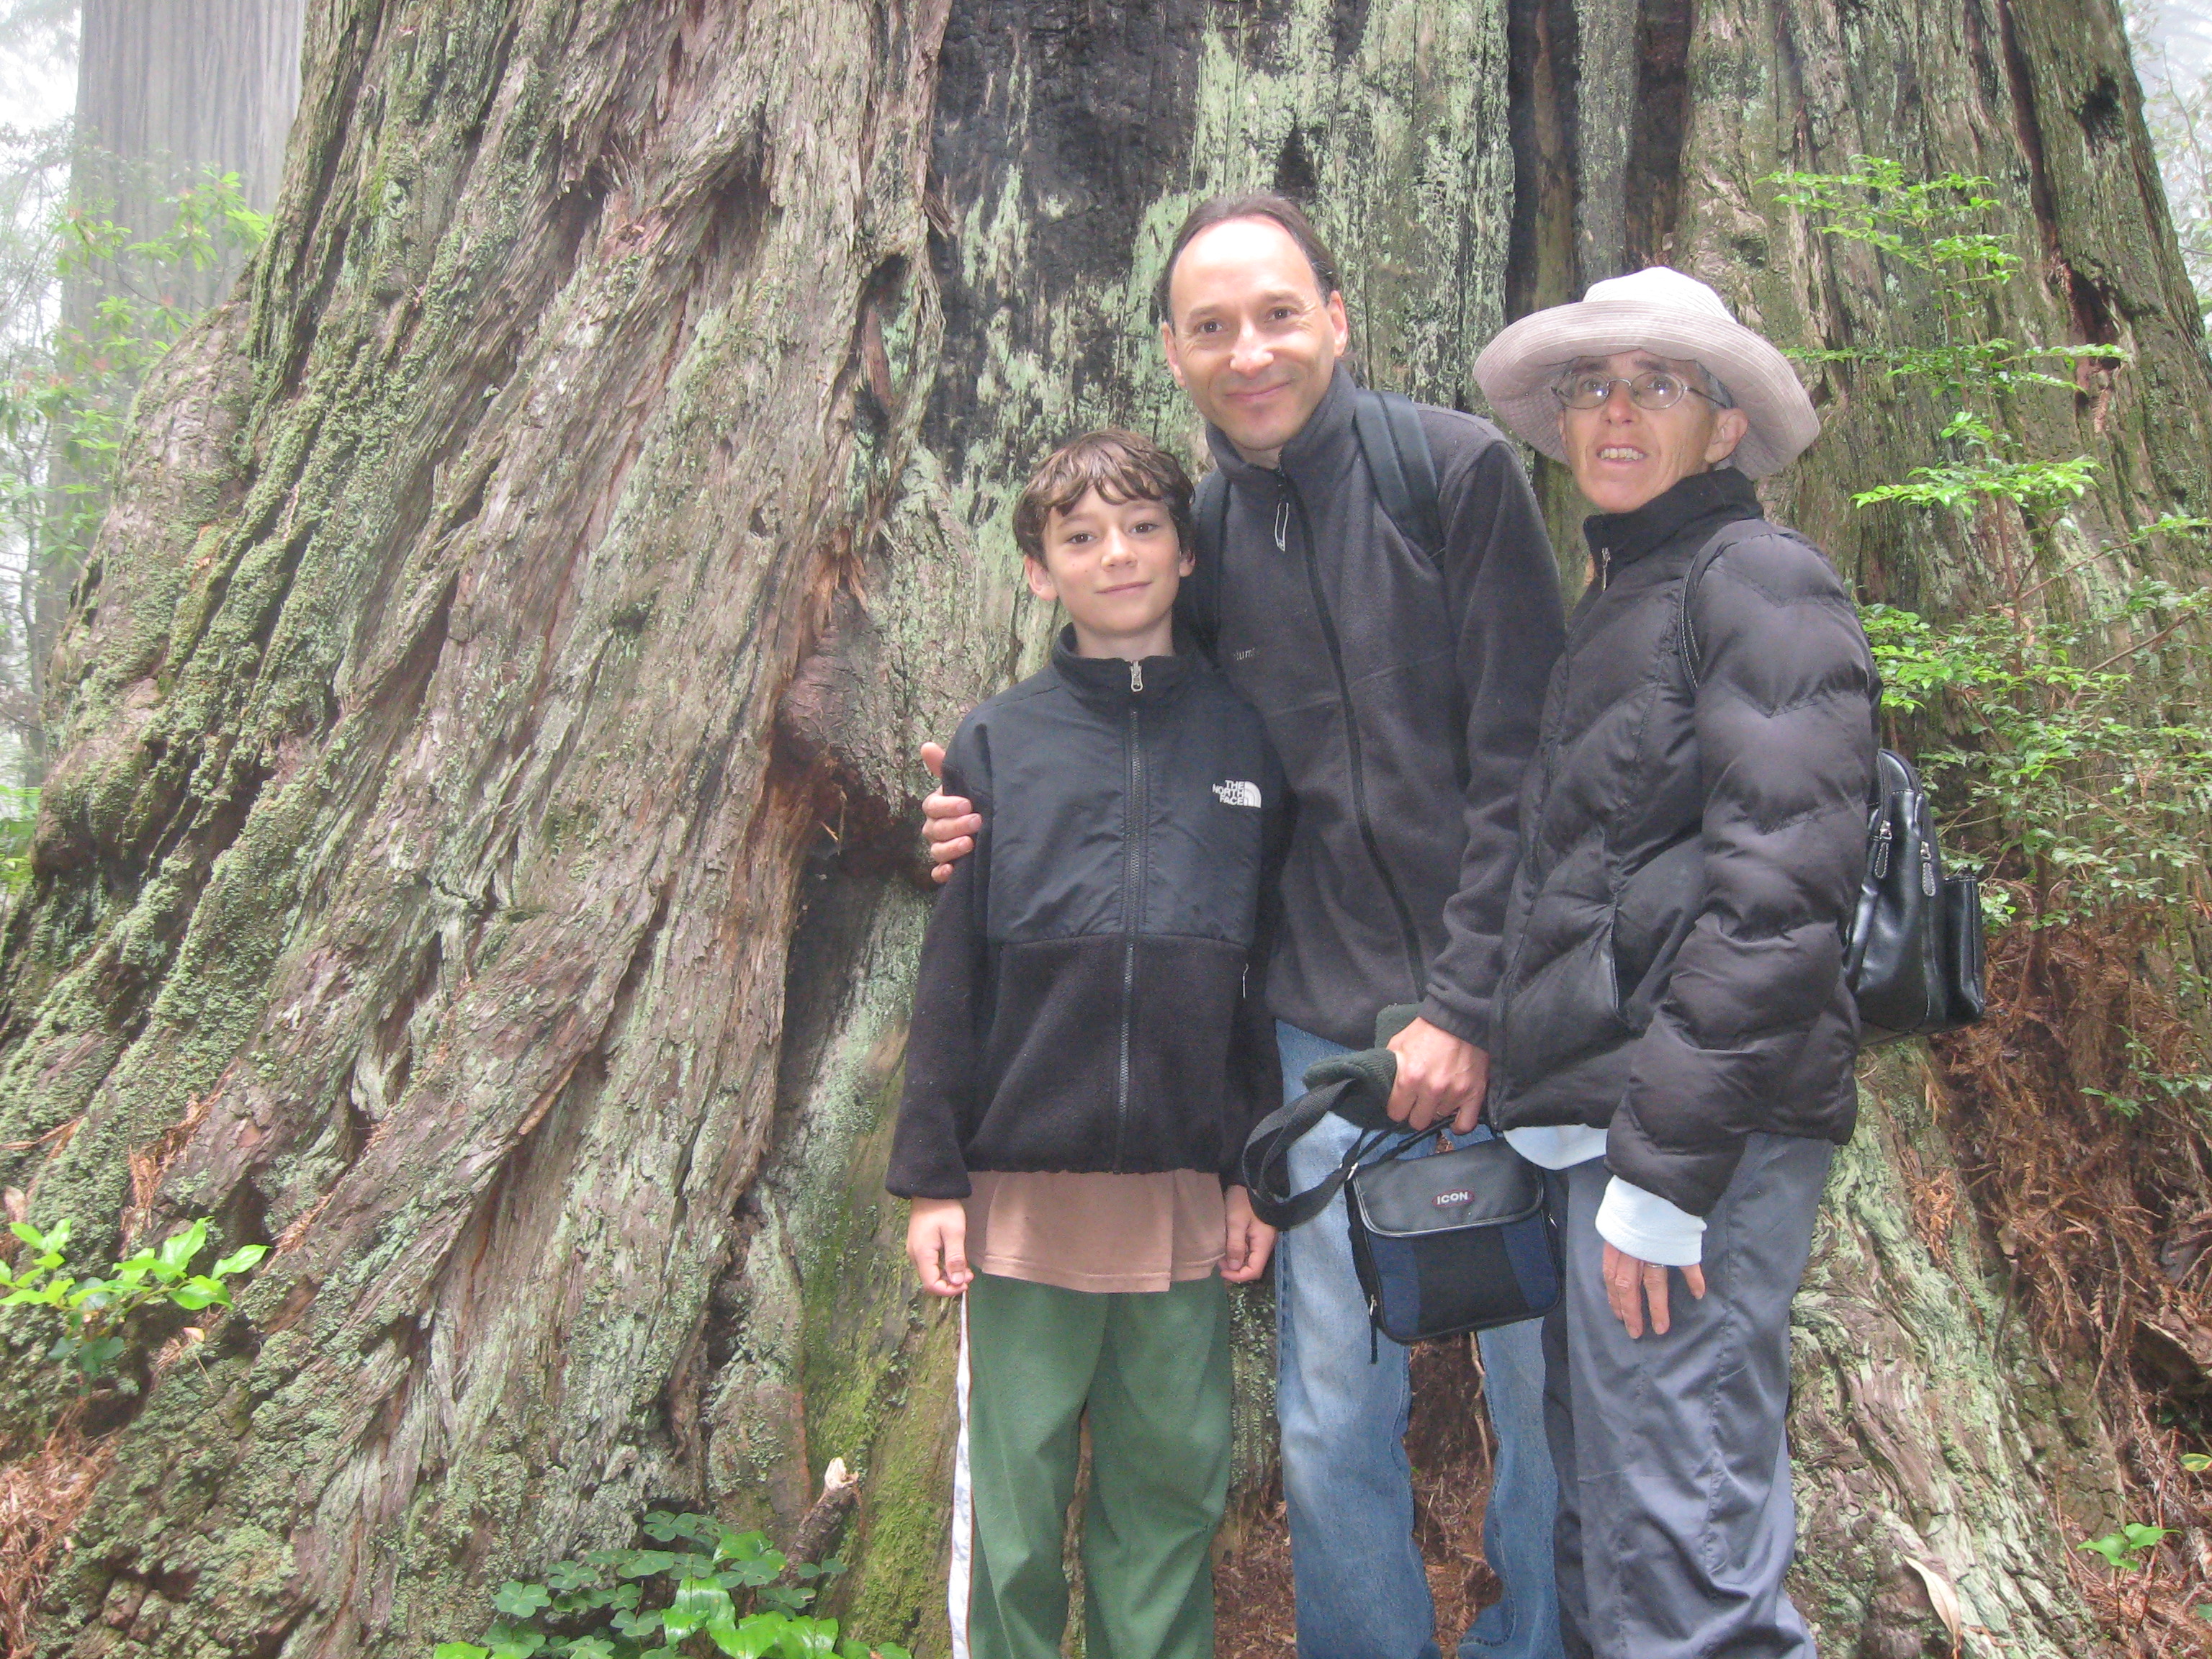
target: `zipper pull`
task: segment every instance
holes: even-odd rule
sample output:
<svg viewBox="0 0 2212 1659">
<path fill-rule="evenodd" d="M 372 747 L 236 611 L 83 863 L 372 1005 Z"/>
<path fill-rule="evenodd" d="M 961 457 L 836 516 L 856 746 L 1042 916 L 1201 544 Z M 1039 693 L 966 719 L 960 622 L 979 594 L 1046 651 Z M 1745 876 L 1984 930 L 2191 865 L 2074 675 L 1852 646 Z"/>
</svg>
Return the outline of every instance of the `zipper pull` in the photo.
<svg viewBox="0 0 2212 1659">
<path fill-rule="evenodd" d="M 1894 831 L 1886 812 L 1881 817 L 1872 856 L 1872 874 L 1877 881 L 1887 876 Z"/>
<path fill-rule="evenodd" d="M 1936 890 L 1933 847 L 1923 840 L 1921 848 L 1921 863 L 1920 883 L 1923 895 L 1929 897 L 1936 896 Z"/>
<path fill-rule="evenodd" d="M 1600 550 L 1601 574 L 1601 592 L 1609 590 L 1610 569 L 1610 548 L 1604 548 Z"/>
<path fill-rule="evenodd" d="M 1279 502 L 1273 528 L 1273 541 L 1279 550 L 1287 551 L 1287 532 L 1290 512 L 1290 503 L 1286 497 Z"/>
<path fill-rule="evenodd" d="M 1130 681 L 1130 690 L 1132 693 L 1140 693 L 1143 690 L 1143 680 L 1141 663 L 1133 659 L 1129 662 Z"/>
</svg>

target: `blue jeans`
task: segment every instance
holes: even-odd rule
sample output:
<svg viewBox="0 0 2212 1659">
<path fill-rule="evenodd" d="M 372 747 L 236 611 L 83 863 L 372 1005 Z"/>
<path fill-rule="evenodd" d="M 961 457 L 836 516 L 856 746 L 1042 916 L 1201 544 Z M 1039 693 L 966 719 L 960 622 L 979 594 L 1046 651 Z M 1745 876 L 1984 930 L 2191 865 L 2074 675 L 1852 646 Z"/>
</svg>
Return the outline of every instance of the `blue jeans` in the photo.
<svg viewBox="0 0 2212 1659">
<path fill-rule="evenodd" d="M 1291 1538 L 1299 1659 L 1437 1659 L 1433 1607 L 1422 1562 L 1412 1538 L 1414 1504 L 1404 1442 L 1411 1401 L 1407 1348 L 1377 1335 L 1378 1359 L 1370 1364 L 1370 1326 L 1352 1259 L 1342 1194 L 1317 1218 L 1282 1236 L 1276 1255 L 1279 1362 L 1277 1407 Z M 1485 1554 L 1504 1584 L 1503 1601 L 1482 1611 L 1459 1645 L 1459 1659 L 1559 1659 L 1562 1652 L 1554 1565 L 1555 1480 L 1543 1419 L 1544 1363 L 1540 1322 L 1532 1321 L 1480 1334 L 1486 1400 L 1499 1449 L 1484 1528 Z M 1288 1164 L 1295 1190 L 1316 1185 L 1337 1166 L 1359 1132 L 1332 1115 L 1294 1146 Z M 1302 1092 L 1304 1069 L 1342 1047 L 1279 1021 L 1277 1031 L 1287 1098 Z"/>
</svg>

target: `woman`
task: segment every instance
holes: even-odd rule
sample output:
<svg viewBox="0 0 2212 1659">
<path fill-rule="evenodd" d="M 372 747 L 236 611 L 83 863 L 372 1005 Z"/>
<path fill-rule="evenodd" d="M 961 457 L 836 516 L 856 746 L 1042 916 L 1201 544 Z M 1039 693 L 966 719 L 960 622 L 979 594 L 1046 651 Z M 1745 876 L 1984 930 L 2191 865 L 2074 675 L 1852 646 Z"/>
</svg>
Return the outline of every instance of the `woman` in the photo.
<svg viewBox="0 0 2212 1659">
<path fill-rule="evenodd" d="M 1877 684 L 1848 591 L 1816 547 L 1764 518 L 1750 480 L 1785 465 L 1818 434 L 1819 421 L 1786 359 L 1734 319 L 1712 289 L 1674 270 L 1656 268 L 1592 286 L 1584 301 L 1535 313 L 1502 332 L 1475 365 L 1490 403 L 1522 438 L 1567 465 L 1597 514 L 1585 521 L 1593 572 L 1548 690 L 1538 755 L 1522 795 L 1522 847 L 1493 1015 L 1490 1115 L 1526 1156 L 1561 1172 L 1566 1194 L 1567 1292 L 1547 1326 L 1547 1415 L 1561 1490 L 1557 1559 L 1569 1652 L 1616 1659 L 1811 1655 L 1810 1636 L 1782 1588 L 1795 1534 L 1786 1444 L 1789 1317 L 1832 1150 L 1852 1133 L 1857 1021 L 1842 954 L 1863 869 Z"/>
</svg>

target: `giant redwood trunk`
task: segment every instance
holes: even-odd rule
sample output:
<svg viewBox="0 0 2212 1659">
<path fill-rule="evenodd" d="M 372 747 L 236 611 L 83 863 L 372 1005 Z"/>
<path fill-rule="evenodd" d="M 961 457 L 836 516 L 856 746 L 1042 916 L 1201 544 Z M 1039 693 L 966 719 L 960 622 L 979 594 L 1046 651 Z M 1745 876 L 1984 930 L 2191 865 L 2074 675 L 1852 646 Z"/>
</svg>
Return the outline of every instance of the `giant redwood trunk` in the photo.
<svg viewBox="0 0 2212 1659">
<path fill-rule="evenodd" d="M 915 747 L 1036 658 L 1047 622 L 1018 597 L 1008 489 L 1054 437 L 1107 419 L 1192 436 L 1151 339 L 1145 298 L 1164 237 L 1198 194 L 1268 185 L 1310 198 L 1339 249 L 1369 376 L 1443 403 L 1465 399 L 1473 354 L 1508 313 L 1660 254 L 1708 276 L 1785 343 L 1895 327 L 1881 278 L 1775 209 L 1765 174 L 1870 151 L 1997 175 L 2045 246 L 2010 303 L 2050 339 L 2119 337 L 2138 354 L 2094 406 L 2059 413 L 2143 500 L 2195 501 L 2211 397 L 2110 5 L 2077 0 L 319 0 L 274 233 L 240 291 L 167 359 L 143 392 L 116 498 L 55 669 L 59 763 L 0 966 L 0 1174 L 35 1221 L 73 1216 L 95 1247 L 208 1212 L 228 1241 L 276 1245 L 232 1316 L 132 1407 L 45 1601 L 41 1653 L 401 1654 L 481 1628 L 488 1586 L 574 1548 L 624 1540 L 647 1506 L 672 1500 L 787 1525 L 831 1455 L 866 1474 L 845 1607 L 863 1633 L 938 1650 L 952 1326 L 908 1291 L 879 1176 L 925 889 L 917 878 Z M 2017 1656 L 2095 1651 L 2065 1560 L 2078 1527 L 2118 1514 L 2118 1474 L 2087 1388 L 2035 1355 L 1968 1203 L 1932 1219 L 1921 1200 L 1952 1157 L 1910 1059 L 1877 1067 L 1803 1304 L 1798 1434 L 1809 1533 L 1802 1597 L 1832 1652 L 1909 1654 L 1933 1630 L 1917 1559 Z M 1912 448 L 1905 410 L 1828 393 L 1831 433 L 1777 499 L 1875 591 L 1956 606 L 1982 591 L 1963 549 L 1867 533 L 1843 495 Z M 1243 1483 L 1267 1478 L 1263 1334 L 1243 1353 Z M 36 1356 L 20 1337 L 6 1355 L 10 1421 L 39 1422 Z"/>
</svg>

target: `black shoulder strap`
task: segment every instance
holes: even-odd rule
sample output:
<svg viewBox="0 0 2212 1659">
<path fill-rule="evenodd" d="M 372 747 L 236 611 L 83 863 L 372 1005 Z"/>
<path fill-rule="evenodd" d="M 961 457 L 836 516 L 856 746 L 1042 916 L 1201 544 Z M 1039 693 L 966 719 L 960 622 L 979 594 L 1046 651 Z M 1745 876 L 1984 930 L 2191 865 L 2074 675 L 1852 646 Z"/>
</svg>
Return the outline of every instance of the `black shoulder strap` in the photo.
<svg viewBox="0 0 2212 1659">
<path fill-rule="evenodd" d="M 1323 1211 L 1361 1160 L 1386 1138 L 1382 1133 L 1360 1137 L 1336 1170 L 1316 1186 L 1304 1192 L 1292 1192 L 1287 1176 L 1290 1148 L 1334 1109 L 1339 1100 L 1352 1085 L 1346 1079 L 1305 1092 L 1261 1119 L 1250 1132 L 1242 1155 L 1241 1171 L 1256 1216 L 1271 1226 L 1284 1230 L 1302 1224 Z"/>
<path fill-rule="evenodd" d="M 1749 527 L 1769 532 L 1775 527 L 1761 518 L 1735 520 L 1719 529 L 1692 560 L 1684 576 L 1679 596 L 1678 636 L 1692 690 L 1700 687 L 1704 650 L 1695 634 L 1692 607 L 1696 590 L 1710 566 Z M 1869 662 L 1871 714 L 1878 749 L 1881 744 L 1881 713 L 1884 687 L 1879 670 Z M 1875 798 L 1878 805 L 1882 793 L 1877 769 Z"/>
<path fill-rule="evenodd" d="M 1416 404 L 1400 394 L 1362 388 L 1355 397 L 1354 413 L 1355 429 L 1378 497 L 1389 518 L 1407 538 L 1434 562 L 1442 559 L 1443 536 L 1439 505 L 1439 488 L 1433 458 Z"/>
<path fill-rule="evenodd" d="M 1728 549 L 1747 534 L 1770 532 L 1775 527 L 1762 518 L 1736 519 L 1720 527 L 1693 557 L 1683 578 L 1679 594 L 1678 635 L 1692 689 L 1700 686 L 1703 665 L 1703 649 L 1695 635 L 1692 608 L 1696 590 L 1709 567 Z"/>
<path fill-rule="evenodd" d="M 1218 468 L 1206 474 L 1196 484 L 1193 499 L 1193 521 L 1197 545 L 1195 564 L 1185 590 L 1189 595 L 1188 621 L 1201 647 L 1211 653 L 1218 642 L 1221 617 L 1222 575 L 1230 501 L 1227 480 Z"/>
</svg>

